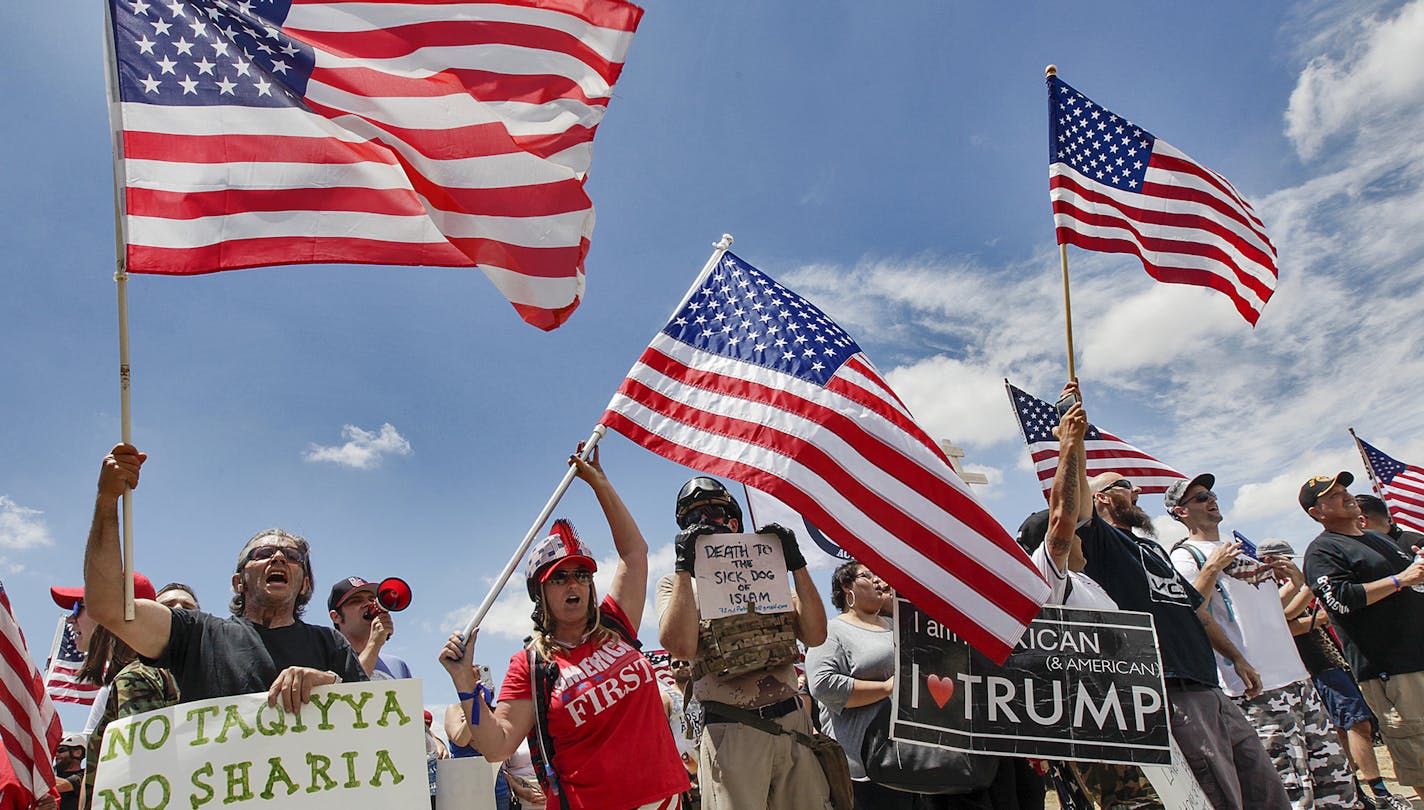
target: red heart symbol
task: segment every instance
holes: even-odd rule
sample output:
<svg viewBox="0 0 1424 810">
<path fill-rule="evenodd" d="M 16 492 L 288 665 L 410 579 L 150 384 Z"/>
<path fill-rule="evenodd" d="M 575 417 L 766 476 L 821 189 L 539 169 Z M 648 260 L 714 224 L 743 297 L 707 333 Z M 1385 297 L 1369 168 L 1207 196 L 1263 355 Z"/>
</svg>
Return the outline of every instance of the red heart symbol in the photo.
<svg viewBox="0 0 1424 810">
<path fill-rule="evenodd" d="M 953 695 L 955 687 L 951 678 L 930 674 L 927 678 L 927 687 L 933 699 L 939 707 L 943 708 Z"/>
</svg>

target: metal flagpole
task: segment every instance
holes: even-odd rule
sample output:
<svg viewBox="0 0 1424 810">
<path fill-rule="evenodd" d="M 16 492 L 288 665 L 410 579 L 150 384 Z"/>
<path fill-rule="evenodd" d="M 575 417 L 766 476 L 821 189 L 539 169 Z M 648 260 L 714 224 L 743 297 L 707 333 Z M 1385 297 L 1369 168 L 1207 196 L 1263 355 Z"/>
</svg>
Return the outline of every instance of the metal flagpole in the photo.
<svg viewBox="0 0 1424 810">
<path fill-rule="evenodd" d="M 1059 244 L 1065 316 L 1068 376 L 1070 380 L 1076 378 L 1075 358 L 1071 312 L 1067 250 L 1066 244 Z M 1050 78 L 1056 75 L 1057 70 L 1055 65 L 1049 64 L 1045 69 L 1045 78 Z"/>
<path fill-rule="evenodd" d="M 570 464 L 559 484 L 529 529 L 524 538 L 465 628 L 464 637 L 468 639 L 471 633 L 477 629 L 519 564 L 538 533 L 547 521 L 552 512 L 567 490 L 576 474 L 576 468 Z M 587 460 L 597 444 L 605 434 L 606 428 L 599 423 L 585 443 L 579 458 Z"/>
<path fill-rule="evenodd" d="M 111 4 L 105 1 L 105 27 L 106 81 L 109 105 L 114 174 L 114 196 L 116 259 L 115 279 L 117 292 L 119 359 L 121 405 L 121 439 L 123 443 L 132 445 L 127 291 L 125 212 L 123 188 L 125 184 L 121 171 L 123 154 L 123 139 L 117 82 L 117 64 L 112 40 L 114 29 Z M 124 615 L 127 622 L 134 619 L 133 505 L 132 489 L 125 489 L 122 500 L 122 530 L 124 585 Z"/>
</svg>

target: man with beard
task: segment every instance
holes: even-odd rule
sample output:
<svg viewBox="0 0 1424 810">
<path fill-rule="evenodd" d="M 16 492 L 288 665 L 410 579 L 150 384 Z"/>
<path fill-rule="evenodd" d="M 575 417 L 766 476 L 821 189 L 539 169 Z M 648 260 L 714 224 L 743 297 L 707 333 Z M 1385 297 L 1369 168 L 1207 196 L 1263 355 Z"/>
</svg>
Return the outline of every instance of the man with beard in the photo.
<svg viewBox="0 0 1424 810">
<path fill-rule="evenodd" d="M 345 639 L 333 629 L 305 624 L 300 617 L 313 592 L 313 577 L 308 544 L 303 538 L 276 528 L 257 533 L 241 548 L 232 580 L 231 618 L 223 619 L 200 611 L 170 608 L 154 600 L 135 599 L 135 619 L 126 622 L 118 523 L 118 500 L 125 490 L 136 487 L 146 456 L 131 445 L 120 444 L 105 458 L 99 479 L 96 505 L 85 557 L 85 603 L 93 618 L 156 666 L 168 669 L 176 676 L 182 702 L 267 691 L 269 703 L 294 713 L 310 699 L 312 687 L 368 679 Z"/>
<path fill-rule="evenodd" d="M 1389 537 L 1361 527 L 1361 512 L 1357 499 L 1348 492 L 1354 475 L 1343 471 L 1336 474 L 1314 476 L 1301 486 L 1298 497 L 1300 505 L 1323 529 L 1307 548 L 1303 565 L 1306 581 L 1321 601 L 1344 646 L 1344 652 L 1366 702 L 1379 720 L 1378 728 L 1391 755 L 1398 781 L 1424 797 L 1424 690 L 1424 591 L 1424 561 L 1401 550 Z"/>
<path fill-rule="evenodd" d="M 1260 689 L 1259 676 L 1207 612 L 1203 598 L 1174 568 L 1165 550 L 1149 537 L 1156 534 L 1149 517 L 1137 505 L 1138 489 L 1119 473 L 1104 473 L 1086 482 L 1084 470 L 1079 472 L 1077 486 L 1092 493 L 1091 505 L 1085 500 L 1079 511 L 1079 535 L 1085 560 L 1083 573 L 1100 585 L 1123 610 L 1150 612 L 1154 617 L 1171 715 L 1172 732 L 1198 782 L 1217 810 L 1289 810 L 1290 804 L 1280 779 L 1250 724 L 1218 686 L 1213 648 L 1232 663 L 1253 697 Z"/>
<path fill-rule="evenodd" d="M 1359 807 L 1359 803 L 1344 750 L 1333 734 L 1331 722 L 1303 664 L 1282 611 L 1282 601 L 1275 580 L 1303 583 L 1303 575 L 1287 557 L 1265 557 L 1259 562 L 1243 552 L 1241 543 L 1221 536 L 1222 515 L 1217 500 L 1214 475 L 1206 473 L 1173 482 L 1163 498 L 1170 515 L 1188 530 L 1189 536 L 1172 546 L 1171 558 L 1178 571 L 1194 585 L 1220 627 L 1254 663 L 1261 677 L 1261 691 L 1254 697 L 1245 696 L 1245 684 L 1229 661 L 1218 655 L 1216 661 L 1220 685 L 1248 717 L 1272 760 L 1295 809 Z M 1309 602 L 1309 592 L 1297 593 L 1292 601 Z"/>
</svg>

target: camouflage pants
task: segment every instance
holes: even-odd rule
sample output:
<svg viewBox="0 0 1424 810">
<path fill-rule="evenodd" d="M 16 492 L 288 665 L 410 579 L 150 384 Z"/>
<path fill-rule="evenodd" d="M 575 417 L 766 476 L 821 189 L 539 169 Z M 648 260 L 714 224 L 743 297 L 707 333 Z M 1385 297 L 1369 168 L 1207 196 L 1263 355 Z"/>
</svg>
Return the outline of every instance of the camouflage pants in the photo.
<svg viewBox="0 0 1424 810">
<path fill-rule="evenodd" d="M 1359 806 L 1348 758 L 1340 745 L 1329 717 L 1314 687 L 1308 679 L 1265 692 L 1252 699 L 1233 698 L 1252 724 L 1280 776 L 1292 806 L 1296 810 L 1315 808 L 1353 808 Z"/>
</svg>

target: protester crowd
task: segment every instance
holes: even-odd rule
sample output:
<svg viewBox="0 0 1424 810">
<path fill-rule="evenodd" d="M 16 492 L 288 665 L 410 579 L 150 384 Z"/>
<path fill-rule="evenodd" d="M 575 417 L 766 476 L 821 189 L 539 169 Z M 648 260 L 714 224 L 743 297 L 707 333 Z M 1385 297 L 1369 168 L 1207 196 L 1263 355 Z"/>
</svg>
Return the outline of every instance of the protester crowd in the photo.
<svg viewBox="0 0 1424 810">
<path fill-rule="evenodd" d="M 569 461 L 599 501 L 618 560 L 607 594 L 595 591 L 596 554 L 569 522 L 560 519 L 527 556 L 526 585 L 533 607 L 527 645 L 513 656 L 498 690 L 476 661 L 477 632 L 451 635 L 438 655 L 457 697 L 442 720 L 448 747 L 424 720 L 432 808 L 439 759 L 481 756 L 500 764 L 493 796 L 497 808 L 758 808 L 1041 808 L 1050 790 L 1064 807 L 1145 808 L 1164 806 L 1143 770 L 1131 765 L 974 755 L 950 782 L 929 785 L 909 772 L 886 777 L 872 741 L 883 737 L 896 684 L 895 594 L 869 567 L 853 560 L 835 568 L 827 583 L 836 614 L 829 619 L 794 532 L 773 523 L 754 530 L 779 541 L 794 592 L 791 611 L 706 619 L 700 613 L 696 577 L 699 537 L 748 531 L 739 503 L 716 478 L 693 477 L 676 496 L 675 570 L 652 583 L 659 642 L 671 657 L 672 685 L 657 675 L 637 634 L 650 584 L 647 541 L 603 470 L 596 449 Z M 1176 481 L 1164 494 L 1163 512 L 1181 525 L 1181 539 L 1162 543 L 1132 481 L 1116 472 L 1087 477 L 1087 416 L 1075 381 L 1067 384 L 1059 429 L 1060 457 L 1047 508 L 1023 521 L 1018 540 L 1052 588 L 1049 603 L 1078 608 L 1142 611 L 1153 616 L 1174 741 L 1209 802 L 1218 809 L 1409 808 L 1406 797 L 1387 790 L 1374 749 L 1379 738 L 1389 751 L 1399 783 L 1419 796 L 1424 774 L 1424 537 L 1398 529 L 1377 497 L 1350 494 L 1350 472 L 1314 476 L 1299 487 L 1299 505 L 1322 529 L 1300 555 L 1283 540 L 1253 546 L 1243 535 L 1225 535 L 1211 472 Z M 101 686 L 85 731 L 64 736 L 53 756 L 58 786 L 38 807 L 88 807 L 103 735 L 110 721 L 183 702 L 259 692 L 290 713 L 325 684 L 411 677 L 407 662 L 384 652 L 395 622 L 375 583 L 355 576 L 336 581 L 326 599 L 330 626 L 303 621 L 316 584 L 312 549 L 304 538 L 274 527 L 256 534 L 238 551 L 226 618 L 202 611 L 193 589 L 176 582 L 160 588 L 134 573 L 134 618 L 125 621 L 117 504 L 126 489 L 137 486 L 145 455 L 121 444 L 104 460 L 81 586 L 51 588 L 86 656 L 80 677 Z"/>
</svg>

